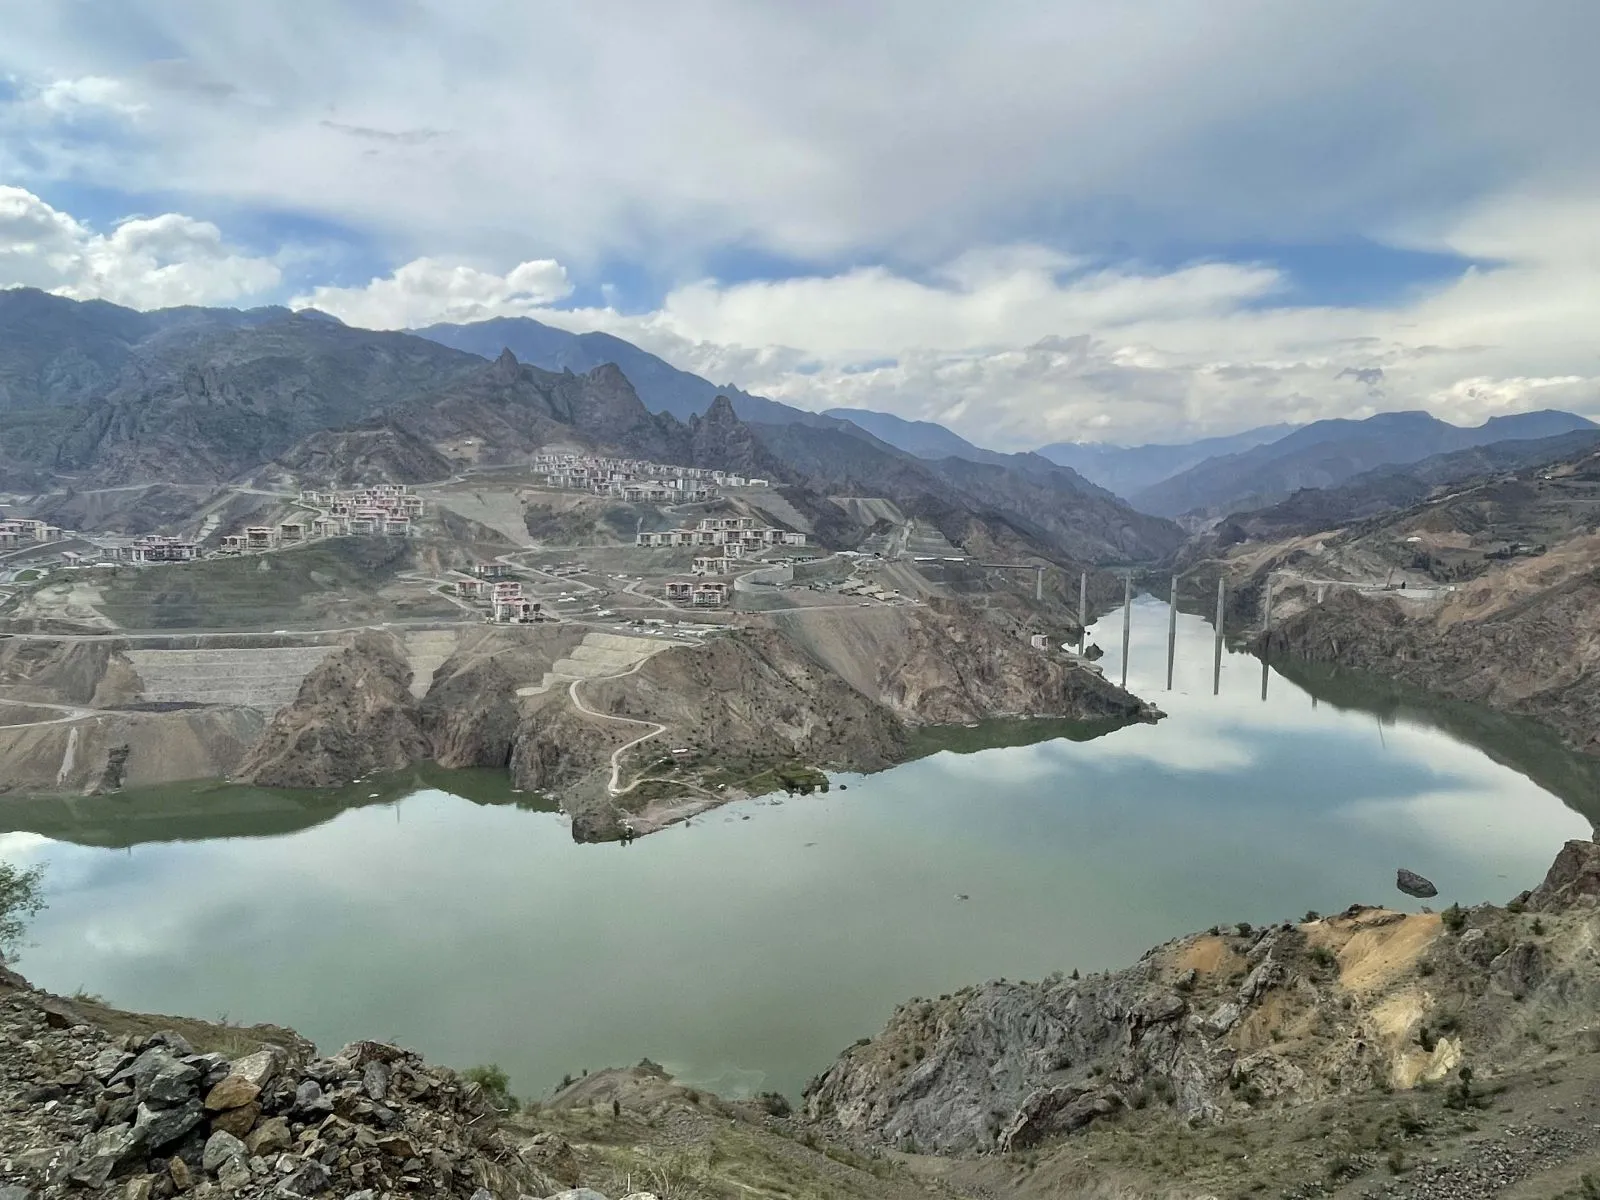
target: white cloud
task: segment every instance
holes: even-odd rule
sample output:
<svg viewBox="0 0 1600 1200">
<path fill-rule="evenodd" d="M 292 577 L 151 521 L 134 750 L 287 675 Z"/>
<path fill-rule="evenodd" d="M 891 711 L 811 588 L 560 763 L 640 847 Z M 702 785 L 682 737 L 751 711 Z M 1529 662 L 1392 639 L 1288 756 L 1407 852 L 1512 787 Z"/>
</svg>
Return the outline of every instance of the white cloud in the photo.
<svg viewBox="0 0 1600 1200">
<path fill-rule="evenodd" d="M 564 266 L 550 259 L 522 262 L 503 276 L 468 266 L 421 257 L 362 287 L 319 287 L 290 301 L 293 308 L 314 307 L 357 326 L 382 329 L 416 328 L 439 322 L 472 322 L 496 317 L 534 315 L 573 291 Z"/>
<path fill-rule="evenodd" d="M 270 259 L 250 256 L 227 245 L 216 225 L 174 213 L 124 220 L 108 234 L 98 234 L 24 189 L 0 185 L 0 287 L 33 286 L 76 299 L 102 299 L 139 308 L 154 308 L 185 304 L 219 304 L 262 295 L 280 285 L 281 271 Z"/>
<path fill-rule="evenodd" d="M 73 79 L 54 80 L 43 85 L 29 98 L 29 102 L 45 112 L 70 119 L 89 114 L 108 113 L 126 117 L 136 116 L 147 106 L 132 99 L 128 86 L 116 79 L 92 75 Z"/>
<path fill-rule="evenodd" d="M 397 257 L 468 255 L 509 261 L 554 255 L 569 264 L 637 254 L 671 266 L 697 266 L 706 251 L 742 244 L 793 255 L 872 261 L 887 250 L 922 264 L 948 260 L 976 242 L 1041 240 L 1105 244 L 1132 233 L 1208 239 L 1333 237 L 1405 228 L 1424 238 L 1431 220 L 1512 182 L 1594 181 L 1600 168 L 1597 83 L 1583 49 L 1600 38 L 1600 10 L 1570 3 L 1530 16 L 1514 6 L 1488 7 L 1465 22 L 1450 0 L 1416 0 L 1403 11 L 1367 0 L 1330 9 L 1246 0 L 1170 0 L 1155 21 L 1145 7 L 1078 0 L 1005 0 L 998 6 L 938 6 L 907 0 L 869 6 L 745 4 L 724 0 L 669 7 L 632 0 L 415 0 L 396 12 L 358 0 L 327 0 L 309 25 L 281 6 L 205 4 L 190 0 L 11 6 L 0 68 L 30 80 L 117 81 L 140 111 L 141 141 L 90 167 L 104 186 L 189 191 L 350 222 L 392 236 Z"/>
</svg>

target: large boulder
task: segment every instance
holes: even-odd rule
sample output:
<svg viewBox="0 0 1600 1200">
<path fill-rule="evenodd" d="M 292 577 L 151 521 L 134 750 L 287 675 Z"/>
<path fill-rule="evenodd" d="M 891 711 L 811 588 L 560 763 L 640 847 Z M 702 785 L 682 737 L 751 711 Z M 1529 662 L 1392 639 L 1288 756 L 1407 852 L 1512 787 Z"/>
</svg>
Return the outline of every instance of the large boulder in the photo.
<svg viewBox="0 0 1600 1200">
<path fill-rule="evenodd" d="M 1396 886 L 1402 893 L 1419 898 L 1431 898 L 1438 895 L 1437 887 L 1428 879 L 1406 868 L 1400 868 L 1397 872 Z"/>
</svg>

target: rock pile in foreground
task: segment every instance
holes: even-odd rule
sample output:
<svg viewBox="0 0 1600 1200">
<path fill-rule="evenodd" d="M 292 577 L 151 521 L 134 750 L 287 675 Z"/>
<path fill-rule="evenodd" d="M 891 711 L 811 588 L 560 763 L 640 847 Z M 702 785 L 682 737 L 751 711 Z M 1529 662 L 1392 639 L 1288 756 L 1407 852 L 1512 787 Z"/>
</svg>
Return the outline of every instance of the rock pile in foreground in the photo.
<svg viewBox="0 0 1600 1200">
<path fill-rule="evenodd" d="M 199 1053 L 175 1032 L 113 1037 L 85 1022 L 73 1005 L 34 990 L 16 976 L 0 971 L 0 1200 L 160 1200 L 172 1196 L 360 1200 L 415 1196 L 508 1200 L 551 1195 L 561 1189 L 504 1136 L 481 1088 L 398 1047 L 367 1041 L 353 1043 L 329 1058 L 313 1058 L 270 1046 L 233 1059 Z"/>
</svg>

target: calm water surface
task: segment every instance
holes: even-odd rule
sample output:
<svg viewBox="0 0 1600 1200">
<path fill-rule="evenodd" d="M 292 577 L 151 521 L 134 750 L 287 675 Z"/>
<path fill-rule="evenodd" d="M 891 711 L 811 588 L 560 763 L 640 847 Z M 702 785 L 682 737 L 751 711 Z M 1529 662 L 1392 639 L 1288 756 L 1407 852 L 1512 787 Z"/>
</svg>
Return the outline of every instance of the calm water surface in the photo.
<svg viewBox="0 0 1600 1200">
<path fill-rule="evenodd" d="M 1421 705 L 1392 689 L 1298 666 L 1270 674 L 1265 702 L 1259 661 L 1228 654 L 1218 697 L 1212 696 L 1210 627 L 1181 617 L 1176 690 L 1165 692 L 1165 608 L 1149 600 L 1136 605 L 1129 686 L 1169 712 L 1169 719 L 1080 742 L 1064 738 L 973 751 L 1046 733 L 1043 723 L 953 733 L 948 750 L 819 796 L 734 805 L 630 846 L 575 846 L 562 819 L 483 772 L 312 798 L 232 788 L 1 807 L 0 855 L 47 864 L 50 908 L 37 920 L 21 969 L 54 991 L 88 990 L 128 1008 L 290 1024 L 329 1049 L 359 1035 L 397 1039 L 455 1066 L 498 1061 L 524 1096 L 542 1095 L 564 1074 L 653 1057 L 691 1082 L 729 1093 L 774 1088 L 793 1094 L 852 1040 L 877 1030 L 896 1002 L 982 980 L 1123 965 L 1155 942 L 1219 921 L 1268 921 L 1363 901 L 1414 905 L 1392 888 L 1397 865 L 1432 877 L 1444 903 L 1506 898 L 1537 881 L 1564 839 L 1589 836 L 1594 767 L 1525 726 L 1462 707 Z M 1120 612 L 1102 623 L 1108 677 L 1119 677 Z"/>
</svg>

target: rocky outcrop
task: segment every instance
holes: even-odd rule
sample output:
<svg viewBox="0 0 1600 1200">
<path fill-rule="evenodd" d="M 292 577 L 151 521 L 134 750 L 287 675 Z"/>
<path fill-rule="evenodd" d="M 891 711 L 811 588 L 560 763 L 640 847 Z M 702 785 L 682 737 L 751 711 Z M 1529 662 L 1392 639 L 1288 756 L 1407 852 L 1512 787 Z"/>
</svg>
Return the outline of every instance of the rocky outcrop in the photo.
<svg viewBox="0 0 1600 1200">
<path fill-rule="evenodd" d="M 1028 635 L 1039 628 L 1027 618 L 998 609 L 981 612 L 958 602 L 935 597 L 918 607 L 889 608 L 871 612 L 785 614 L 783 628 L 787 637 L 841 678 L 909 724 L 958 724 L 1004 716 L 1046 716 L 1087 721 L 1126 722 L 1155 720 L 1159 715 L 1152 707 L 1057 652 L 1033 650 Z"/>
<path fill-rule="evenodd" d="M 449 768 L 482 767 L 504 767 L 509 764 L 521 721 L 517 690 L 520 680 L 494 657 L 476 661 L 436 682 L 419 706 L 421 728 L 437 764 Z"/>
<path fill-rule="evenodd" d="M 1582 751 L 1600 754 L 1600 690 L 1594 683 L 1600 664 L 1600 633 L 1591 617 L 1600 603 L 1600 571 L 1589 571 L 1550 589 L 1512 598 L 1479 615 L 1477 592 L 1496 587 L 1493 578 L 1456 594 L 1438 614 L 1409 615 L 1394 601 L 1338 589 L 1322 602 L 1285 620 L 1265 641 L 1268 653 L 1339 664 L 1397 678 L 1435 694 L 1477 703 L 1546 722 Z"/>
<path fill-rule="evenodd" d="M 1593 905 L 1600 896 L 1600 843 L 1573 840 L 1566 843 L 1540 885 L 1527 895 L 1525 902 L 1529 908 L 1543 912 L 1558 911 L 1582 904 Z"/>
<path fill-rule="evenodd" d="M 1523 900 L 1542 917 L 1524 916 L 1520 905 L 1412 914 L 1356 906 L 1335 917 L 1253 930 L 1247 925 L 1183 938 L 1155 949 L 1127 969 L 1082 978 L 1057 975 L 1038 983 L 999 981 L 900 1006 L 881 1034 L 848 1050 L 806 1091 L 807 1114 L 825 1128 L 901 1149 L 960 1154 L 1021 1149 L 1127 1109 L 1162 1108 L 1191 1123 L 1442 1079 L 1468 1062 L 1481 1077 L 1535 1062 L 1525 1031 L 1534 1021 L 1552 1037 L 1587 1029 L 1600 988 L 1591 956 L 1593 903 L 1600 892 L 1600 845 L 1573 842 L 1564 849 L 1545 882 Z"/>
<path fill-rule="evenodd" d="M 270 1044 L 239 1054 L 200 1053 L 176 1031 L 110 1036 L 74 1005 L 34 990 L 7 972 L 0 979 L 0 1182 L 0 1196 L 102 1200 L 188 1195 L 310 1200 L 314 1197 L 426 1196 L 502 1200 L 553 1193 L 562 1186 L 528 1160 L 504 1132 L 482 1089 L 400 1047 L 369 1041 L 355 1042 L 329 1058 L 315 1058 L 308 1043 Z"/>
<path fill-rule="evenodd" d="M 240 781 L 281 787 L 332 787 L 374 772 L 397 770 L 428 758 L 430 749 L 417 704 L 410 694 L 411 672 L 399 641 L 386 633 L 364 632 L 345 648 L 329 656 L 305 678 L 295 701 L 275 715 L 262 739 L 241 764 L 237 776 Z"/>
</svg>

